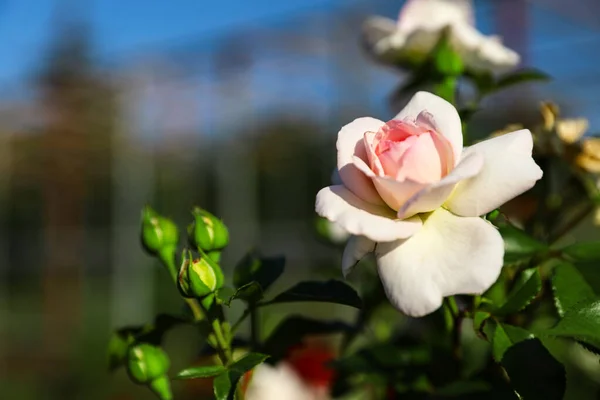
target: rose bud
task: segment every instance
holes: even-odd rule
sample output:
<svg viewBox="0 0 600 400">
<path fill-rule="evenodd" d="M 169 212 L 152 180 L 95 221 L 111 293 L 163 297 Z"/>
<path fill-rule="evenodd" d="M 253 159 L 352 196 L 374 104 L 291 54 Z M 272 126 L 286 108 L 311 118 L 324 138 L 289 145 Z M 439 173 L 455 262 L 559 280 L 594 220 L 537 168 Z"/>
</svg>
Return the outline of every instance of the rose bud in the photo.
<svg viewBox="0 0 600 400">
<path fill-rule="evenodd" d="M 150 207 L 146 206 L 142 212 L 142 223 L 141 240 L 144 247 L 149 253 L 154 254 L 170 249 L 174 249 L 177 245 L 179 239 L 177 226 L 171 220 L 160 215 Z"/>
<path fill-rule="evenodd" d="M 147 343 L 144 343 L 131 347 L 128 354 L 128 372 L 132 380 L 142 384 L 150 382 L 166 373 L 169 368 L 169 359 L 165 352 L 159 347 Z"/>
<path fill-rule="evenodd" d="M 197 207 L 192 212 L 195 221 L 188 227 L 188 235 L 190 244 L 195 248 L 200 249 L 209 254 L 214 260 L 218 262 L 218 253 L 227 246 L 229 239 L 229 235 L 228 230 L 222 220 L 216 217 L 207 211 Z"/>
<path fill-rule="evenodd" d="M 178 287 L 182 295 L 189 298 L 204 298 L 218 289 L 223 285 L 224 278 L 220 267 L 208 256 L 202 256 L 197 259 L 193 259 L 191 252 L 185 249 L 182 256 L 182 264 L 179 272 L 178 281 Z"/>
</svg>

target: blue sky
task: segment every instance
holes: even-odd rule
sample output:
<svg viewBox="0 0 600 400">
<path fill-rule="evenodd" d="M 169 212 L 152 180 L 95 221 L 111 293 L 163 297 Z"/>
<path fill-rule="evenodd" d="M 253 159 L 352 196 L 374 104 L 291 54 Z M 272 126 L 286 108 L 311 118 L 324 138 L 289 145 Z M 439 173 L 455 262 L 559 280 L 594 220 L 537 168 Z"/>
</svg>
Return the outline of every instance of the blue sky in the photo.
<svg viewBox="0 0 600 400">
<path fill-rule="evenodd" d="M 288 0 L 282 1 L 262 0 L 40 0 L 0 0 L 0 83 L 6 83 L 22 77 L 42 59 L 47 44 L 59 20 L 70 14 L 80 15 L 90 23 L 96 51 L 102 59 L 124 54 L 135 49 L 162 44 L 191 37 L 204 37 L 247 25 L 259 25 L 292 13 L 338 6 L 361 0 Z"/>
</svg>

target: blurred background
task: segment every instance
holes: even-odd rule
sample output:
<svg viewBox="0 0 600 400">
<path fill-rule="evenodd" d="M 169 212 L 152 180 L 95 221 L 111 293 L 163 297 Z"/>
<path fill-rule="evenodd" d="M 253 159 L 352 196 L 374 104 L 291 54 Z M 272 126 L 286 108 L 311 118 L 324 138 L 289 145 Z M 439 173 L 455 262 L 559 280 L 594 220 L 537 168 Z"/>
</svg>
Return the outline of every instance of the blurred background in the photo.
<svg viewBox="0 0 600 400">
<path fill-rule="evenodd" d="M 360 48 L 360 24 L 368 15 L 377 14 L 395 18 L 403 2 L 391 0 L 220 0 L 141 1 L 135 0 L 0 0 L 0 365 L 0 388 L 6 399 L 152 399 L 150 392 L 129 382 L 124 372 L 107 373 L 105 347 L 113 328 L 149 322 L 156 312 L 177 310 L 180 302 L 167 276 L 140 248 L 138 236 L 140 210 L 146 203 L 185 226 L 191 219 L 190 208 L 197 204 L 222 217 L 231 230 L 231 244 L 224 255 L 224 265 L 229 269 L 253 245 L 267 254 L 283 254 L 288 258 L 285 285 L 308 275 L 320 276 L 339 266 L 340 252 L 318 241 L 314 232 L 314 196 L 321 187 L 328 185 L 335 160 L 334 144 L 339 127 L 355 118 L 366 115 L 389 120 L 400 108 L 390 106 L 389 96 L 403 78 L 400 73 L 374 64 Z M 593 0 L 475 0 L 477 25 L 482 32 L 501 35 L 507 45 L 521 53 L 524 65 L 538 67 L 555 77 L 551 84 L 524 86 L 495 95 L 471 123 L 485 135 L 510 123 L 539 120 L 539 101 L 551 98 L 561 106 L 563 116 L 588 117 L 592 132 L 600 130 L 600 73 L 597 50 L 600 46 L 600 2 Z M 169 338 L 175 370 L 188 364 L 194 349 L 176 345 L 190 332 L 182 331 Z M 290 312 L 284 308 L 264 317 L 266 326 L 278 314 Z"/>
</svg>

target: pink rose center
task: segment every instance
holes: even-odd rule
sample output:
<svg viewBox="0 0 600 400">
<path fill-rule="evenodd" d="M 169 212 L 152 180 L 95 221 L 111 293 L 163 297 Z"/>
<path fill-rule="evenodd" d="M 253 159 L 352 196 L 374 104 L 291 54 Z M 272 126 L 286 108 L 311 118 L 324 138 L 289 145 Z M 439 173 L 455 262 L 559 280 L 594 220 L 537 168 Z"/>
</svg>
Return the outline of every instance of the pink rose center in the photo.
<svg viewBox="0 0 600 400">
<path fill-rule="evenodd" d="M 451 144 L 429 124 L 416 122 L 392 120 L 382 127 L 374 136 L 369 153 L 369 160 L 371 169 L 380 176 L 385 176 L 400 181 L 408 180 L 424 184 L 436 182 L 449 173 L 454 165 Z"/>
</svg>

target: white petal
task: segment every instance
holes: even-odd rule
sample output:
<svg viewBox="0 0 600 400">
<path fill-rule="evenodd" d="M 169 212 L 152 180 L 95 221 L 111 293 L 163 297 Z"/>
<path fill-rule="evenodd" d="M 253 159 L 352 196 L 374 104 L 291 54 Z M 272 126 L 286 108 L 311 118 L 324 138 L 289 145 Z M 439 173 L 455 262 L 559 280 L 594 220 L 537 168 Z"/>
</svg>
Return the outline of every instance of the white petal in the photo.
<svg viewBox="0 0 600 400">
<path fill-rule="evenodd" d="M 370 204 L 359 198 L 342 185 L 325 187 L 317 194 L 316 205 L 316 212 L 321 216 L 339 224 L 342 228 L 354 235 L 362 235 L 378 242 L 386 242 L 409 237 L 419 230 L 422 224 L 421 220 L 417 217 L 405 220 L 400 220 L 396 218 L 395 212 L 388 208 Z"/>
<path fill-rule="evenodd" d="M 543 173 L 531 156 L 533 143 L 531 134 L 529 130 L 521 130 L 480 142 L 466 149 L 465 153 L 477 152 L 484 156 L 484 165 L 482 170 L 478 175 L 459 183 L 446 203 L 447 208 L 457 215 L 466 216 L 478 216 L 494 210 L 509 200 L 525 192 L 535 185 L 535 182 L 541 178 Z"/>
<path fill-rule="evenodd" d="M 397 26 L 395 21 L 389 18 L 379 17 L 369 17 L 362 25 L 363 35 L 364 41 L 368 48 L 378 54 L 380 54 L 388 50 L 389 37 L 393 35 L 397 30 Z"/>
<path fill-rule="evenodd" d="M 284 397 L 287 400 L 312 400 L 314 396 L 312 395 L 311 388 L 304 384 L 302 380 L 291 367 L 285 363 L 281 363 L 275 367 L 265 364 L 261 364 L 255 368 L 250 382 L 247 389 L 245 397 L 248 400 L 279 400 Z"/>
<path fill-rule="evenodd" d="M 342 272 L 344 277 L 347 277 L 357 263 L 366 255 L 374 251 L 376 243 L 373 241 L 363 236 L 352 236 L 348 241 L 344 250 L 342 258 Z"/>
<path fill-rule="evenodd" d="M 482 169 L 484 161 L 482 156 L 476 152 L 469 152 L 448 175 L 438 182 L 430 185 L 415 194 L 402 205 L 398 210 L 398 218 L 403 219 L 422 212 L 428 212 L 436 209 L 442 205 L 448 198 L 457 184 L 461 181 L 470 178 L 479 174 Z"/>
<path fill-rule="evenodd" d="M 405 32 L 411 32 L 419 28 L 431 30 L 440 30 L 449 25 L 454 24 L 466 24 L 473 25 L 474 22 L 472 0 L 409 0 L 402 9 L 399 18 L 398 28 Z"/>
<path fill-rule="evenodd" d="M 515 67 L 520 61 L 520 57 L 518 53 L 504 46 L 501 40 L 497 37 L 484 35 L 473 27 L 461 25 L 459 26 L 454 26 L 452 32 L 453 36 L 452 40 L 454 45 L 459 51 L 467 68 L 476 71 L 489 71 L 496 74 L 507 72 Z"/>
<path fill-rule="evenodd" d="M 382 205 L 384 204 L 374 187 L 372 181 L 368 178 L 355 167 L 353 163 L 353 157 L 356 156 L 366 161 L 367 157 L 366 151 L 364 147 L 364 133 L 368 131 L 373 131 L 377 132 L 385 123 L 379 120 L 367 117 L 357 119 L 343 127 L 338 134 L 337 145 L 337 166 L 340 177 L 345 186 L 362 199 L 370 203 Z"/>
<path fill-rule="evenodd" d="M 466 218 L 456 216 L 444 209 L 439 209 L 430 215 L 419 232 L 407 240 L 378 244 L 375 251 L 379 274 L 389 300 L 398 309 L 409 316 L 418 317 L 429 314 L 441 306 L 443 297 L 458 294 L 480 294 L 487 290 L 497 279 L 502 267 L 504 250 L 502 237 L 492 225 L 480 218 Z"/>
<path fill-rule="evenodd" d="M 394 119 L 402 120 L 407 119 L 415 121 L 424 110 L 430 115 L 430 124 L 434 125 L 437 131 L 441 134 L 451 143 L 454 153 L 454 159 L 459 160 L 463 147 L 462 124 L 458 113 L 455 107 L 450 103 L 440 97 L 428 92 L 421 91 L 416 93 L 406 106 Z"/>
</svg>

